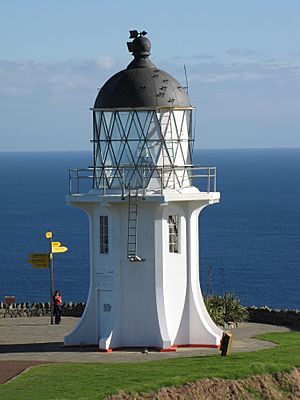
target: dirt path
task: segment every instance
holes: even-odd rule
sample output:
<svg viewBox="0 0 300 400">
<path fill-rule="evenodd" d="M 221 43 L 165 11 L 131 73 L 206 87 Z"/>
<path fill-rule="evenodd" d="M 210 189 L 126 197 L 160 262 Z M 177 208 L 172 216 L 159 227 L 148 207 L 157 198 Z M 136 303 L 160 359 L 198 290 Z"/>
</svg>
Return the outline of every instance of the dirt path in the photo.
<svg viewBox="0 0 300 400">
<path fill-rule="evenodd" d="M 33 361 L 25 361 L 27 360 L 22 361 L 18 360 L 12 361 L 9 360 L 5 361 L 1 360 L 3 361 L 0 361 L 0 384 L 1 384 L 5 383 L 21 373 L 30 367 L 38 365 L 45 364 L 45 362 Z"/>
</svg>

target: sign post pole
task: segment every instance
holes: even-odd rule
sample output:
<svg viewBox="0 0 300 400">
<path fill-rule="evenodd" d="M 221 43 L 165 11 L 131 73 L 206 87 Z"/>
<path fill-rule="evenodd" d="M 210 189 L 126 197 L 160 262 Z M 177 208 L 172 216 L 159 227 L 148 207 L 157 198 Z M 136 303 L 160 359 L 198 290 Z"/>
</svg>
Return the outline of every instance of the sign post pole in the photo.
<svg viewBox="0 0 300 400">
<path fill-rule="evenodd" d="M 52 245 L 52 232 L 50 231 L 46 233 L 46 238 L 49 239 L 49 259 L 50 279 L 50 307 L 51 321 L 51 325 L 53 325 L 53 314 L 54 306 L 53 302 L 54 292 L 54 283 L 53 268 L 53 264 Z"/>
</svg>

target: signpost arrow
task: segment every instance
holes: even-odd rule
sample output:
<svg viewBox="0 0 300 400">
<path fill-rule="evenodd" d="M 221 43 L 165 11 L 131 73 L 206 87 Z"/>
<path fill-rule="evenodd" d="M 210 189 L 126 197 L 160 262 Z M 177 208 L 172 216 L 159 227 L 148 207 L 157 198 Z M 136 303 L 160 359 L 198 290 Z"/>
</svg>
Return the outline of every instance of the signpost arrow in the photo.
<svg viewBox="0 0 300 400">
<path fill-rule="evenodd" d="M 29 256 L 29 260 L 48 260 L 49 258 L 49 253 L 30 253 Z"/>
<path fill-rule="evenodd" d="M 52 242 L 52 253 L 63 253 L 69 250 L 68 249 L 68 248 L 64 246 L 63 245 L 62 247 L 60 242 Z"/>
<path fill-rule="evenodd" d="M 56 247 L 52 248 L 52 252 L 55 253 L 63 253 L 69 250 L 68 249 L 68 248 L 64 246 L 59 246 L 61 247 Z"/>
<path fill-rule="evenodd" d="M 43 262 L 45 263 L 39 262 L 37 263 L 32 263 L 32 267 L 37 269 L 48 268 L 49 268 L 49 262 Z"/>
</svg>

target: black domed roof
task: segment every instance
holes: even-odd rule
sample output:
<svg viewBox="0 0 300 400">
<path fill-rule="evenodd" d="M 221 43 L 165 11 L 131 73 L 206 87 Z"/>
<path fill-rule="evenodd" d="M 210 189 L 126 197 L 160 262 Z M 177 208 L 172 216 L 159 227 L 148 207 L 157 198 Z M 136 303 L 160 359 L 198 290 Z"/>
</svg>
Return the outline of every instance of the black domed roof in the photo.
<svg viewBox="0 0 300 400">
<path fill-rule="evenodd" d="M 127 43 L 129 51 L 133 53 L 134 59 L 127 68 L 112 76 L 104 85 L 99 92 L 93 108 L 133 108 L 148 107 L 152 108 L 161 107 L 190 107 L 190 103 L 189 98 L 185 90 L 174 77 L 156 67 L 149 59 L 151 44 L 149 40 L 144 36 L 146 32 L 139 33 L 136 31 L 130 31 L 136 34 L 135 39 L 131 42 Z"/>
</svg>

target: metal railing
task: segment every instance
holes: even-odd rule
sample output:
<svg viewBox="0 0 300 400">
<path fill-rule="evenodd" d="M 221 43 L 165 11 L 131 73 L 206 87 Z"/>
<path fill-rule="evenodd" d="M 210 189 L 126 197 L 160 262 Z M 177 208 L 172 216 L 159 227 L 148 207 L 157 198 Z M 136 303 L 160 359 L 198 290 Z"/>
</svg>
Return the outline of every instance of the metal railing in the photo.
<svg viewBox="0 0 300 400">
<path fill-rule="evenodd" d="M 162 194 L 164 189 L 168 188 L 175 189 L 182 189 L 193 185 L 198 187 L 201 192 L 216 192 L 216 167 L 184 166 L 170 166 L 166 167 L 158 166 L 148 166 L 139 165 L 135 166 L 117 166 L 91 167 L 83 169 L 69 169 L 69 195 L 88 193 L 87 192 L 92 189 L 98 189 L 102 195 L 117 194 L 124 197 L 128 194 L 128 190 L 133 188 L 140 190 L 142 195 L 146 195 L 147 191 L 157 192 Z"/>
</svg>

